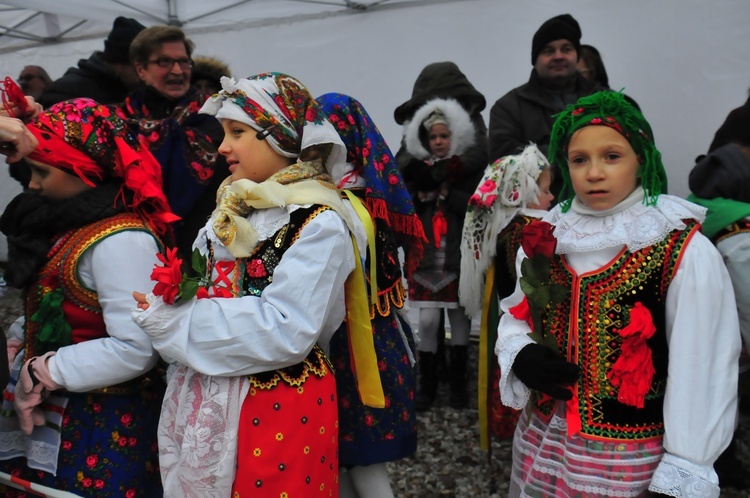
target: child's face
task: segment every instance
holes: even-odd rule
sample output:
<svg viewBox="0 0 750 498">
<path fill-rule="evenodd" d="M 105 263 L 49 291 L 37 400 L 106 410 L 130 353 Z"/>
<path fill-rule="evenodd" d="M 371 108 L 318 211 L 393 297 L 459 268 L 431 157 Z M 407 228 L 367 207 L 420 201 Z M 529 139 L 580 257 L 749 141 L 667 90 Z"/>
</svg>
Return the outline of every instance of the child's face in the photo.
<svg viewBox="0 0 750 498">
<path fill-rule="evenodd" d="M 31 179 L 29 183 L 29 189 L 39 191 L 40 195 L 53 200 L 62 200 L 74 197 L 86 190 L 92 188 L 81 180 L 78 176 L 66 172 L 61 169 L 42 163 L 27 159 L 31 172 Z"/>
<path fill-rule="evenodd" d="M 225 119 L 220 121 L 225 133 L 224 139 L 219 147 L 218 152 L 225 156 L 229 165 L 232 180 L 247 179 L 260 183 L 290 164 L 291 160 L 274 151 L 266 139 L 259 140 L 256 136 L 258 132 L 250 126 L 235 120 Z"/>
<path fill-rule="evenodd" d="M 451 133 L 447 125 L 440 123 L 434 125 L 430 128 L 428 136 L 430 149 L 432 154 L 441 159 L 446 157 L 450 150 L 451 144 Z"/>
<path fill-rule="evenodd" d="M 597 210 L 606 210 L 618 204 L 634 191 L 638 184 L 637 174 L 640 164 L 638 157 L 625 137 L 610 127 L 601 125 L 591 125 L 580 129 L 573 134 L 570 140 L 568 150 L 568 166 L 573 187 L 577 198 L 589 208 Z"/>
<path fill-rule="evenodd" d="M 551 173 L 548 167 L 541 172 L 537 182 L 540 193 L 538 197 L 537 203 L 531 204 L 528 207 L 532 209 L 549 210 L 551 204 L 554 199 L 554 195 L 550 192 L 551 178 Z"/>
</svg>

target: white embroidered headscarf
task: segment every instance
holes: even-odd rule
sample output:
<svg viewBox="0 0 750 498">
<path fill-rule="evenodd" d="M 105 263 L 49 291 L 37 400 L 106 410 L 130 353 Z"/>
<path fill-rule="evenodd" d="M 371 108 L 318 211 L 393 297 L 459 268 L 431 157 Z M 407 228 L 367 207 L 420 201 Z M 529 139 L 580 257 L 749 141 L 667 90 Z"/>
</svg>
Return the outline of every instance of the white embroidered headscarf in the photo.
<svg viewBox="0 0 750 498">
<path fill-rule="evenodd" d="M 262 133 L 274 151 L 285 157 L 298 159 L 297 163 L 283 170 L 264 182 L 258 183 L 245 179 L 236 181 L 226 180 L 218 191 L 217 208 L 214 214 L 214 232 L 235 257 L 246 257 L 250 255 L 258 240 L 255 230 L 245 217 L 251 210 L 291 204 L 322 204 L 333 208 L 351 228 L 352 223 L 340 196 L 325 173 L 343 166 L 346 160 L 346 148 L 335 129 L 305 86 L 293 77 L 279 73 L 265 73 L 237 81 L 227 77 L 221 78 L 222 90 L 208 99 L 199 112 L 212 115 L 221 120 L 228 119 L 243 123 Z M 322 165 L 314 161 L 306 162 L 298 161 L 303 150 L 319 145 L 330 145 L 330 151 Z"/>
<path fill-rule="evenodd" d="M 459 298 L 468 316 L 472 316 L 481 308 L 484 274 L 496 253 L 496 240 L 498 235 L 519 212 L 523 208 L 537 203 L 540 192 L 537 182 L 542 171 L 550 166 L 548 161 L 535 144 L 530 144 L 520 154 L 507 156 L 497 160 L 486 168 L 484 175 L 475 192 L 470 198 L 464 224 L 461 245 L 461 267 L 459 285 Z"/>
</svg>

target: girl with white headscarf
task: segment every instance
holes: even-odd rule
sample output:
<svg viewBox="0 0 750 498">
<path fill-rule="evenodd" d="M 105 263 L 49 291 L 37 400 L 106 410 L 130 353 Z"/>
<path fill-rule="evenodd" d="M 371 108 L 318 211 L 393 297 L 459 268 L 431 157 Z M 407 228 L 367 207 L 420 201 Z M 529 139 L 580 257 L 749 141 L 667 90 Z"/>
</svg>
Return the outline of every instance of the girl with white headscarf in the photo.
<svg viewBox="0 0 750 498">
<path fill-rule="evenodd" d="M 346 316 L 349 328 L 365 331 L 372 349 L 372 335 L 360 259 L 352 236 L 365 237 L 332 182 L 329 172 L 346 158 L 346 150 L 337 133 L 306 88 L 297 79 L 278 73 L 268 73 L 237 81 L 222 77 L 223 90 L 207 101 L 201 111 L 220 119 L 226 135 L 218 151 L 227 157 L 232 174 L 219 189 L 216 209 L 193 245 L 207 269 L 196 297 L 171 306 L 161 296 L 143 295 L 133 319 L 153 338 L 155 348 L 169 361 L 168 384 L 159 428 L 160 462 L 166 497 L 338 496 L 338 425 L 335 381 L 324 348 Z M 384 404 L 376 366 L 366 344 L 357 367 L 361 399 L 376 406 Z M 257 164 L 258 151 L 279 167 Z M 364 349 L 355 332 L 352 346 L 356 355 Z M 365 324 L 357 313 L 356 303 L 364 304 Z M 377 383 L 366 377 L 373 367 Z"/>
</svg>

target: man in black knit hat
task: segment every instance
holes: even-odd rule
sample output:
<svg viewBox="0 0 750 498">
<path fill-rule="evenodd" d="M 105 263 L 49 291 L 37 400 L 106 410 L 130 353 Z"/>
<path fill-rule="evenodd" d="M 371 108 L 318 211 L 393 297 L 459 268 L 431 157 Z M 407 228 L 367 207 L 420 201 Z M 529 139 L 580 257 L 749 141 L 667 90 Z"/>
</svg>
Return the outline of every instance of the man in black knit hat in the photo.
<svg viewBox="0 0 750 498">
<path fill-rule="evenodd" d="M 562 111 L 568 104 L 575 103 L 579 98 L 603 89 L 597 83 L 588 81 L 579 76 L 576 66 L 580 52 L 581 31 L 578 22 L 568 13 L 548 19 L 535 33 L 532 42 L 531 61 L 533 68 L 528 82 L 512 90 L 495 102 L 490 112 L 489 135 L 489 162 L 510 154 L 520 153 L 530 142 L 535 143 L 546 154 L 551 129 L 554 122 L 552 116 Z M 553 181 L 552 190 L 556 195 L 559 191 L 560 185 Z M 554 175 L 555 180 L 560 180 L 560 175 Z"/>
<path fill-rule="evenodd" d="M 112 29 L 104 43 L 104 50 L 95 52 L 87 59 L 80 59 L 76 67 L 69 68 L 63 76 L 53 82 L 46 88 L 39 101 L 45 108 L 55 103 L 73 98 L 88 97 L 102 104 L 113 104 L 123 102 L 128 94 L 141 82 L 129 60 L 129 47 L 136 35 L 146 27 L 136 20 L 120 16 L 115 19 Z"/>
</svg>

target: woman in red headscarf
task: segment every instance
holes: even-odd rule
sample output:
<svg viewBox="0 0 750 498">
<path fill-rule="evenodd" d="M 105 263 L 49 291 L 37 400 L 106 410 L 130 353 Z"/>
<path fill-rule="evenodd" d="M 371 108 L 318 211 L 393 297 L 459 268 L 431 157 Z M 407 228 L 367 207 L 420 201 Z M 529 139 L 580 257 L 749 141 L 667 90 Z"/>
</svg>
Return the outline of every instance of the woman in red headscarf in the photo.
<svg viewBox="0 0 750 498">
<path fill-rule="evenodd" d="M 28 127 L 40 144 L 26 157 L 33 173 L 28 190 L 13 200 L 0 219 L 0 229 L 8 236 L 9 264 L 4 277 L 9 285 L 25 289 L 22 347 L 13 361 L 0 422 L 0 469 L 16 477 L 84 496 L 161 496 L 156 433 L 164 383 L 154 370 L 159 356 L 148 337 L 130 318 L 132 303 L 130 288 L 146 285 L 171 222 L 175 219 L 162 192 L 160 167 L 149 151 L 113 111 L 86 98 L 59 103 L 38 116 Z M 26 496 L 9 490 L 7 496 Z"/>
</svg>

